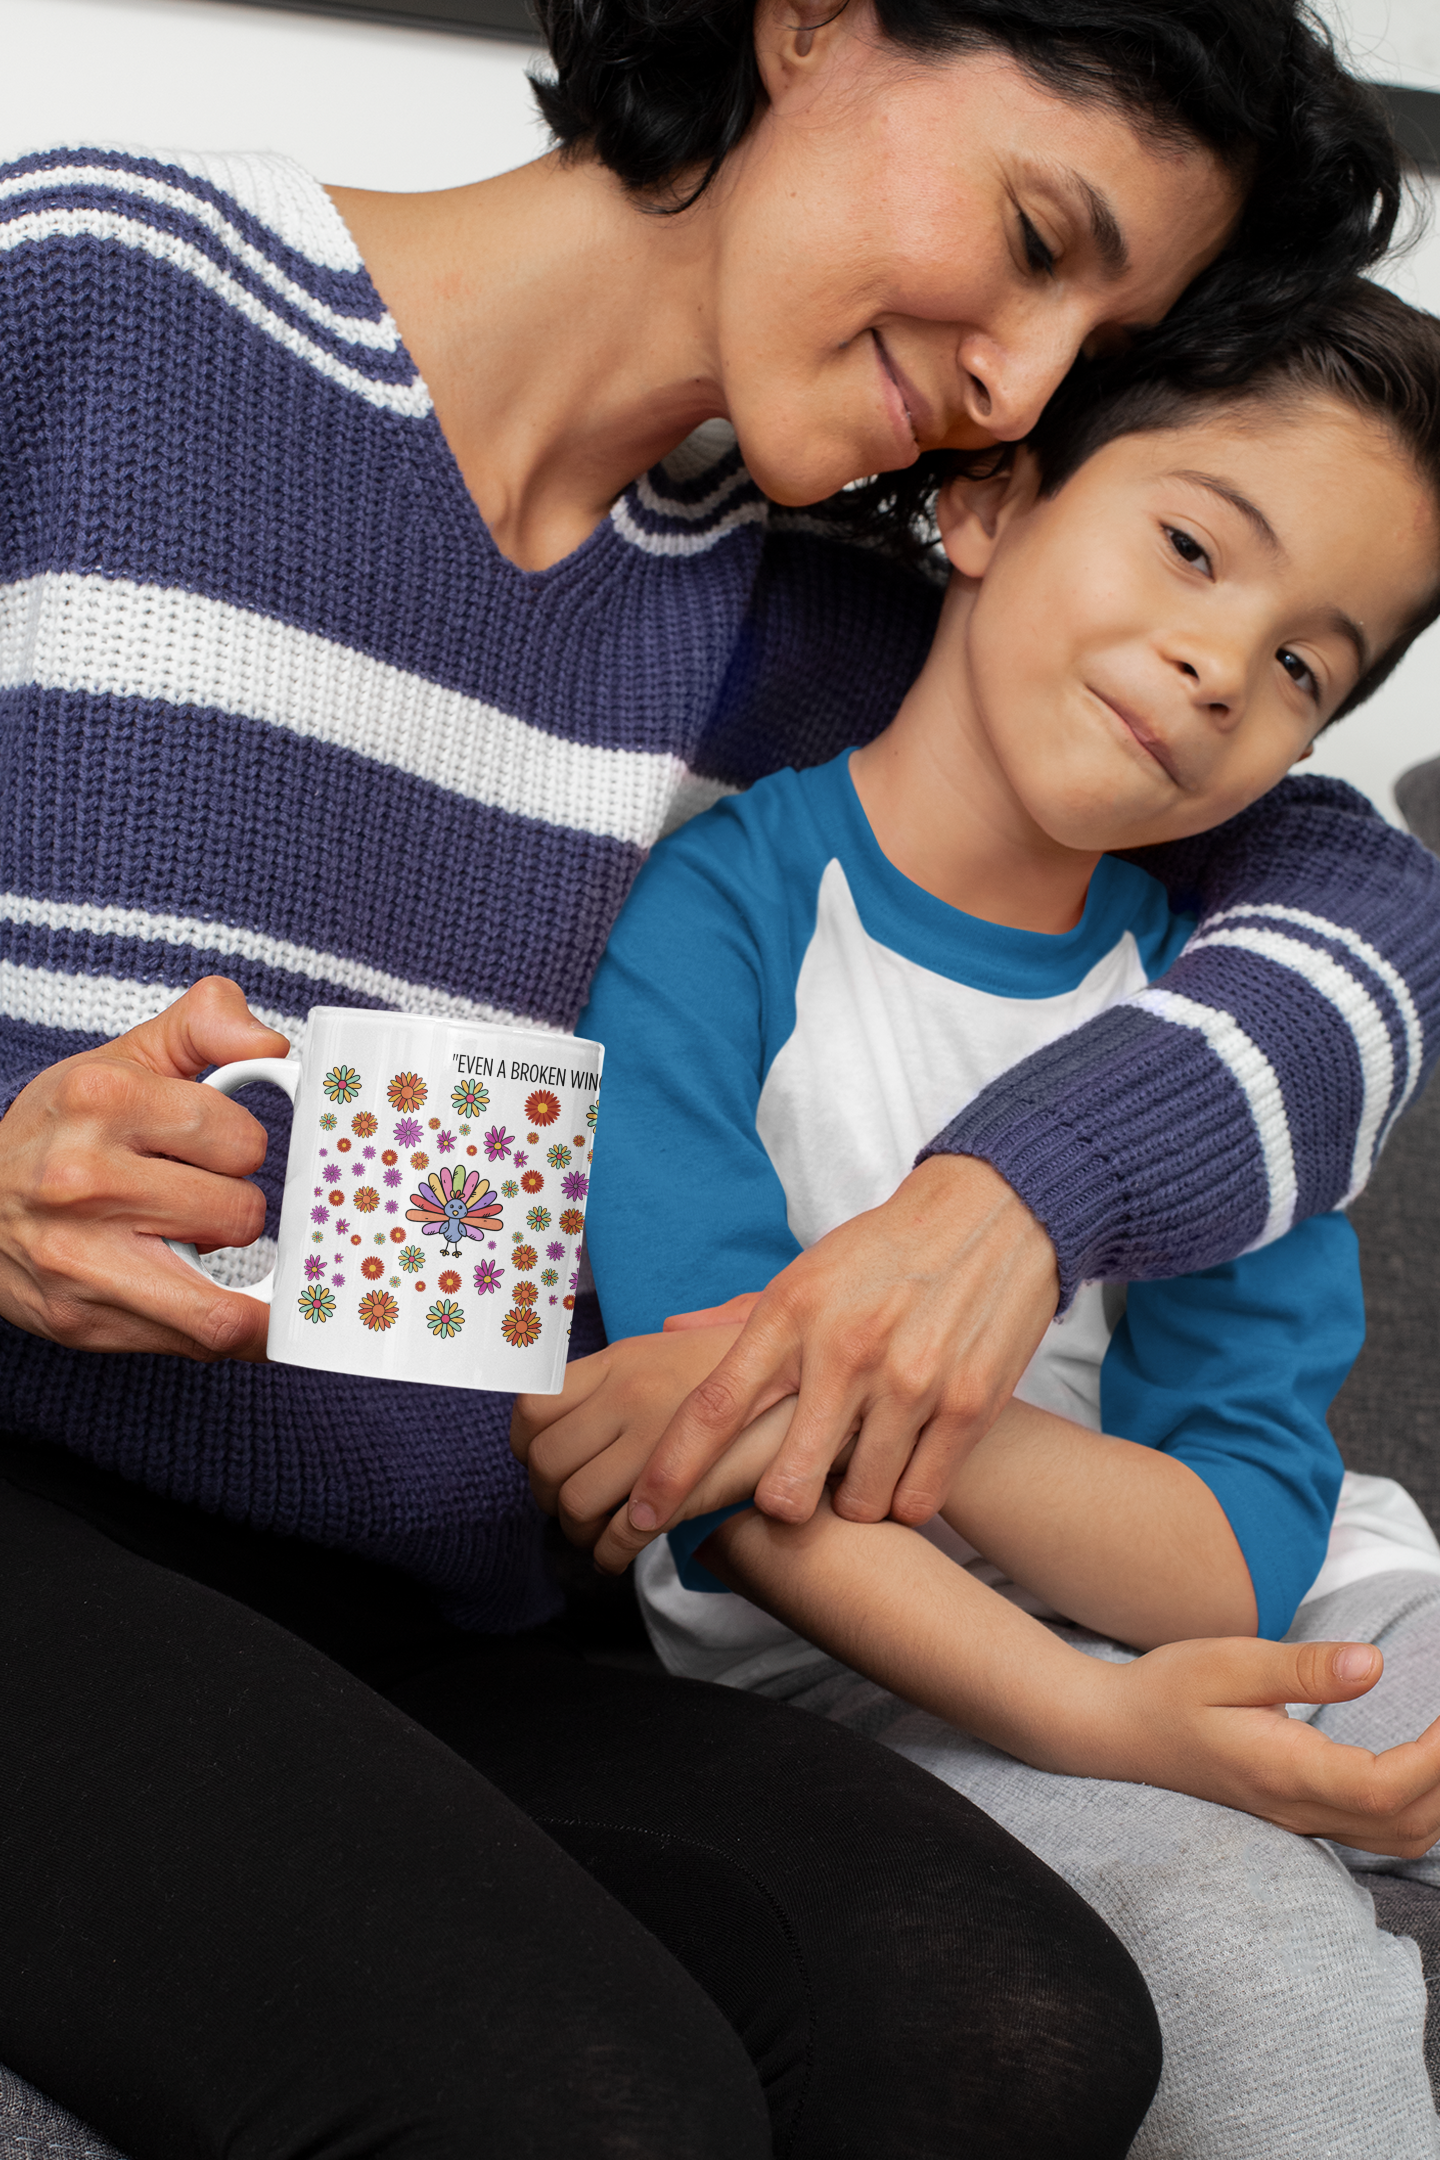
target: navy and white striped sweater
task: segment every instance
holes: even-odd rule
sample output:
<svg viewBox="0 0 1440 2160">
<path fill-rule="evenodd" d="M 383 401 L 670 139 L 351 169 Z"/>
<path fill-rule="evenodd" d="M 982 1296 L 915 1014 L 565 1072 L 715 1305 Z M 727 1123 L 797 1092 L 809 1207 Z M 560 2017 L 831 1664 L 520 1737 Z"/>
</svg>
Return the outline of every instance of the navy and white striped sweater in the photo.
<svg viewBox="0 0 1440 2160">
<path fill-rule="evenodd" d="M 234 975 L 259 1015 L 297 1040 L 312 1004 L 345 1003 L 572 1026 L 628 883 L 661 829 L 767 771 L 818 762 L 885 723 L 925 652 L 936 604 L 929 587 L 765 503 L 713 429 L 630 488 L 583 547 L 546 573 L 524 573 L 497 552 L 459 476 L 419 379 L 328 196 L 289 160 L 110 150 L 47 150 L 0 170 L 0 941 L 0 1109 L 44 1066 L 156 1013 L 202 973 Z M 1208 910 L 1192 949 L 1162 984 L 1003 1078 L 942 1139 L 995 1160 L 1053 1229 L 1069 1286 L 1086 1275 L 1174 1273 L 1232 1253 L 1354 1189 L 1440 1027 L 1440 872 L 1345 788 L 1292 782 L 1221 834 L 1149 864 Z M 391 1562 L 436 1588 L 466 1625 L 515 1628 L 549 1609 L 528 1495 L 506 1445 L 509 1399 L 312 1376 L 293 1368 L 84 1356 L 0 1324 L 4 1417 L 177 1500 Z M 284 1177 L 284 1116 L 262 1090 L 252 1104 L 275 1127 L 263 1182 L 272 1205 Z M 241 1283 L 269 1264 L 265 1245 L 233 1264 Z"/>
</svg>

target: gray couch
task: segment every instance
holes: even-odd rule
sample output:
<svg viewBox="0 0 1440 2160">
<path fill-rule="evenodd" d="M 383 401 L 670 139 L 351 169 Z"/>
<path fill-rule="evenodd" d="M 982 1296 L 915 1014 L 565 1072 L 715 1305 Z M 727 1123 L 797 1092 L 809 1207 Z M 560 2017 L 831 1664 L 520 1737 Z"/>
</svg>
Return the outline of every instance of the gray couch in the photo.
<svg viewBox="0 0 1440 2160">
<path fill-rule="evenodd" d="M 1348 1466 L 1400 1479 L 1440 1531 L 1440 1085 L 1438 1079 L 1398 1124 L 1374 1181 L 1350 1213 L 1361 1247 L 1368 1321 L 1367 1343 L 1332 1412 L 1331 1425 Z M 119 2160 L 116 2150 L 13 2075 L 0 2068 L 0 2160 Z M 1370 1881 L 1381 1926 L 1418 1942 L 1427 1979 L 1440 1979 L 1440 1892 L 1377 1873 Z M 602 1656 L 633 1657 L 634 1606 L 615 1611 L 613 1592 L 603 1606 L 586 1607 L 587 1586 L 598 1581 L 589 1568 L 576 1571 L 572 1605 L 579 1628 Z M 1412 830 L 1440 855 L 1440 758 L 1403 777 L 1395 792 Z M 1426 2055 L 1432 2084 L 1440 2100 L 1440 2014 L 1427 2024 Z"/>
</svg>

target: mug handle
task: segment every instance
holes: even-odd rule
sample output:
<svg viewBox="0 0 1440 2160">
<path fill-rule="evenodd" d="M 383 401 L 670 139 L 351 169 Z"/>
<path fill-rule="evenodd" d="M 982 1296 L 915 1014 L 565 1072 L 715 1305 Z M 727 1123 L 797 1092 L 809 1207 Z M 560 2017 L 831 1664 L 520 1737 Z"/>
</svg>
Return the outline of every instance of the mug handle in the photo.
<svg viewBox="0 0 1440 2160">
<path fill-rule="evenodd" d="M 229 1097 L 244 1085 L 263 1080 L 279 1085 L 294 1105 L 301 1077 L 300 1059 L 257 1058 L 231 1063 L 217 1068 L 202 1083 Z M 275 1285 L 275 1272 L 273 1268 L 260 1281 L 237 1293 L 270 1305 Z M 183 1243 L 166 1239 L 165 1243 L 177 1257 L 203 1274 L 197 1247 L 192 1243 Z"/>
</svg>

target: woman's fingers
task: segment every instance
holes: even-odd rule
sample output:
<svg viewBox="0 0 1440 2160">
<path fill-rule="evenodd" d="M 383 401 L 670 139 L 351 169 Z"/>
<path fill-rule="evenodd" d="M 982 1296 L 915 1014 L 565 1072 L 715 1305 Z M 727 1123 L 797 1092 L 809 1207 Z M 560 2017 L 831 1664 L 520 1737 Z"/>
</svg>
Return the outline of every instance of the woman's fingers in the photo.
<svg viewBox="0 0 1440 2160">
<path fill-rule="evenodd" d="M 151 1350 L 202 1358 L 263 1356 L 267 1314 L 258 1301 L 218 1288 L 164 1249 L 162 1237 L 214 1247 L 250 1243 L 264 1225 L 264 1198 L 246 1179 L 265 1160 L 265 1130 L 247 1111 L 189 1077 L 205 1066 L 239 1057 L 284 1055 L 286 1040 L 251 1017 L 237 985 L 212 977 L 189 991 L 163 1014 L 110 1043 L 51 1067 L 23 1089 L 0 1124 L 0 1310 L 18 1325 L 70 1346 L 101 1350 Z"/>
<path fill-rule="evenodd" d="M 630 1526 L 644 1537 L 675 1517 L 694 1485 L 747 1423 L 785 1395 L 799 1394 L 800 1408 L 785 1448 L 756 1495 L 761 1510 L 791 1521 L 808 1520 L 835 1455 L 859 1426 L 861 1435 L 844 1488 L 847 1508 L 918 1523 L 935 1514 L 955 1464 L 994 1422 L 1054 1314 L 1057 1276 L 1054 1249 L 1033 1215 L 989 1165 L 968 1158 L 933 1157 L 909 1176 L 888 1203 L 835 1228 L 782 1272 L 756 1301 L 735 1348 L 682 1406 L 638 1482 L 630 1507 Z"/>
</svg>

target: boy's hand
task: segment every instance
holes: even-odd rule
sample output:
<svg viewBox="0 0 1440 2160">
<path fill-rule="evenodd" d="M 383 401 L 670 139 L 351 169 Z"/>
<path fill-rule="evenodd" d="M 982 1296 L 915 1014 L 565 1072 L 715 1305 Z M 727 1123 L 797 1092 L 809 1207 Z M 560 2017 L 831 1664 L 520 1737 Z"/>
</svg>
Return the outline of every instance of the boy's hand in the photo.
<svg viewBox="0 0 1440 2160">
<path fill-rule="evenodd" d="M 527 1466 L 533 1493 L 544 1511 L 557 1516 L 568 1539 L 579 1546 L 593 1546 L 626 1498 L 675 1410 L 716 1365 L 740 1333 L 737 1321 L 727 1325 L 691 1326 L 654 1335 L 626 1338 L 568 1366 L 562 1395 L 518 1397 L 511 1423 L 511 1448 Z M 596 1555 L 602 1563 L 621 1570 L 648 1539 L 640 1539 L 622 1554 Z"/>
<path fill-rule="evenodd" d="M 1382 1654 L 1373 1646 L 1349 1643 L 1282 1644 L 1239 1638 L 1168 1645 L 1124 1666 L 1099 1666 L 1102 1694 L 1114 1693 L 1086 1734 L 1072 1724 L 1062 1763 L 1040 1765 L 1169 1787 L 1249 1812 L 1302 1835 L 1327 1838 L 1363 1851 L 1413 1859 L 1440 1839 L 1440 1718 L 1417 1739 L 1379 1753 L 1337 1743 L 1284 1711 L 1286 1702 L 1347 1702 L 1367 1692 L 1383 1671 Z"/>
<path fill-rule="evenodd" d="M 736 1342 L 683 1405 L 639 1476 L 616 1541 L 630 1558 L 664 1525 L 679 1518 L 689 1495 L 742 1429 L 785 1396 L 799 1396 L 789 1435 L 756 1491 L 756 1506 L 779 1521 L 804 1522 L 811 1517 L 831 1466 L 850 1435 L 860 1432 L 851 1465 L 834 1501 L 838 1514 L 853 1521 L 923 1523 L 937 1511 L 958 1460 L 982 1437 L 1010 1395 L 1054 1314 L 1058 1295 L 1055 1253 L 1041 1224 L 993 1168 L 974 1158 L 935 1156 L 913 1171 L 888 1202 L 841 1225 L 790 1264 L 758 1297 Z"/>
</svg>

